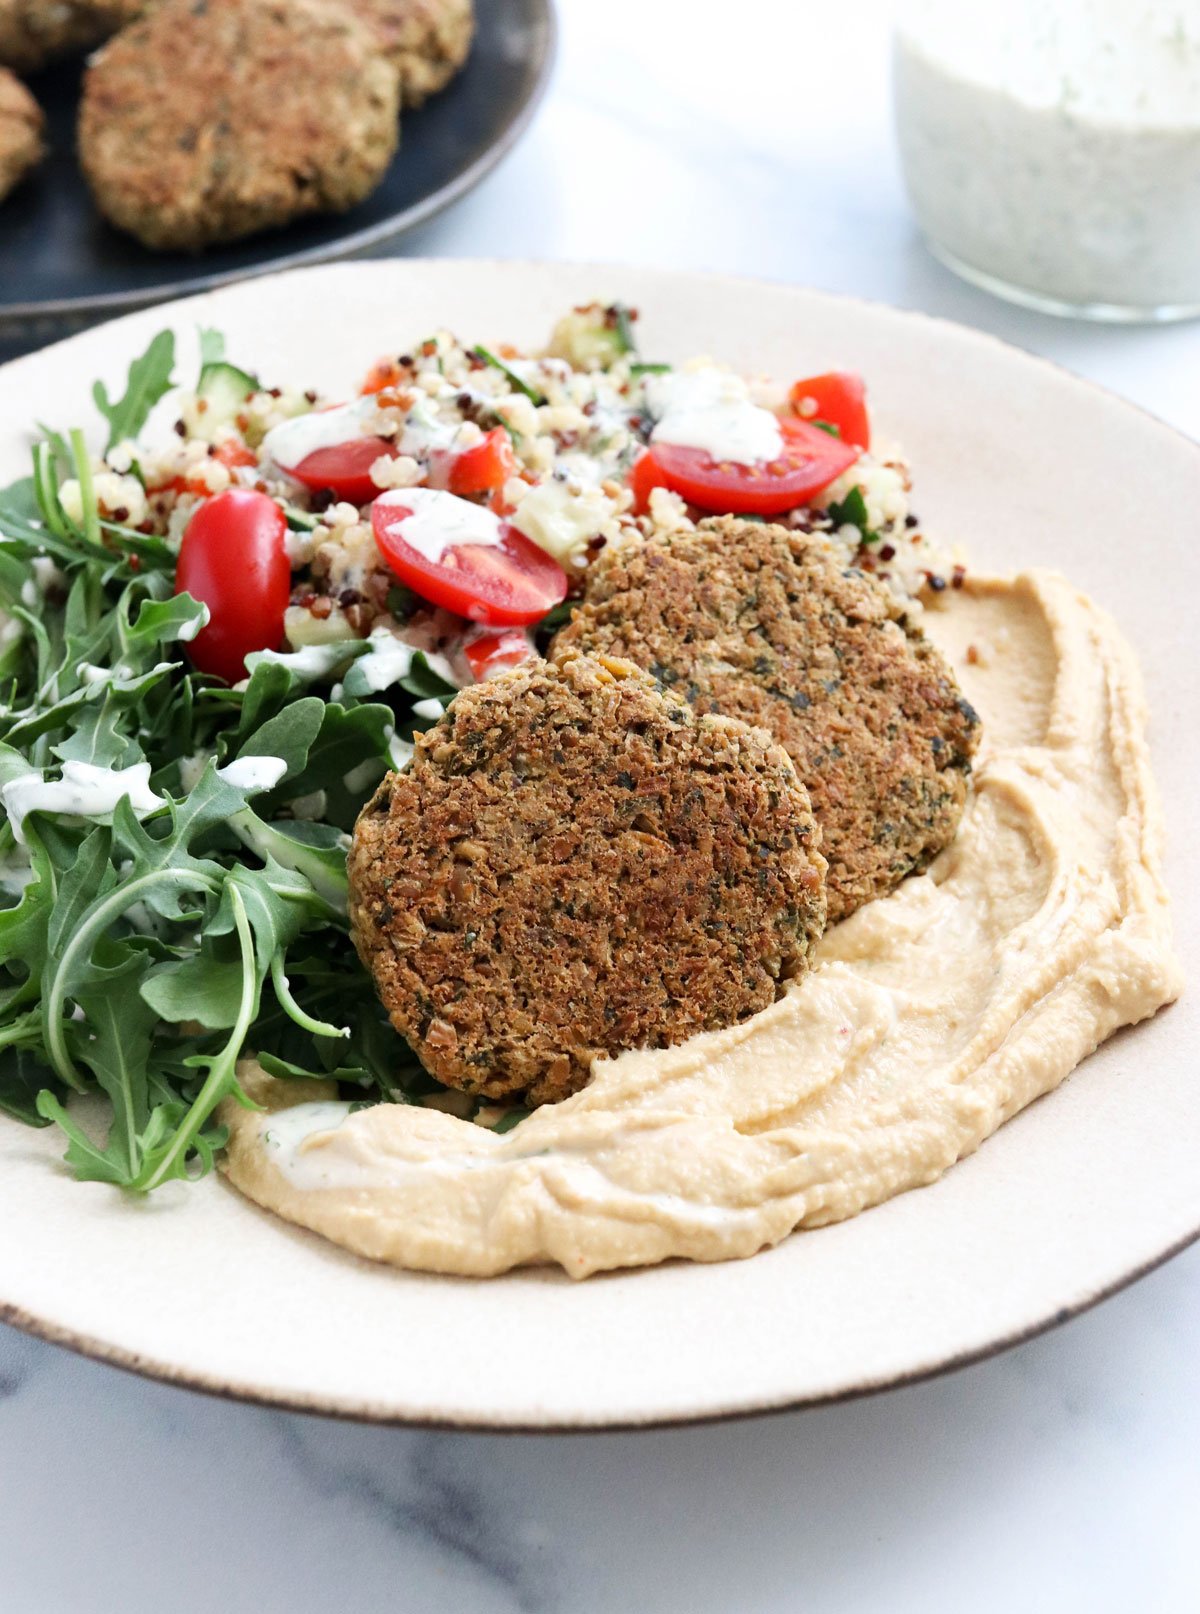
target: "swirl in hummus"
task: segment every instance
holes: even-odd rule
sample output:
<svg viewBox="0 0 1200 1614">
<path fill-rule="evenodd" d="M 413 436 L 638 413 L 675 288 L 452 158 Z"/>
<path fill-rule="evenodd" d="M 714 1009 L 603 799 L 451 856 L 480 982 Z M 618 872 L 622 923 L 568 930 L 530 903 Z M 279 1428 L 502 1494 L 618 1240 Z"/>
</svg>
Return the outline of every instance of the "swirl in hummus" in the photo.
<svg viewBox="0 0 1200 1614">
<path fill-rule="evenodd" d="M 1012 579 L 970 579 L 925 619 L 983 719 L 983 742 L 959 836 L 927 871 L 825 933 L 812 971 L 753 1019 L 663 1051 L 634 1051 L 596 1065 L 591 1085 L 502 1136 L 434 1109 L 385 1104 L 355 1111 L 318 1083 L 274 1081 L 250 1063 L 242 1077 L 263 1112 L 225 1102 L 230 1181 L 260 1204 L 362 1255 L 412 1268 L 485 1276 L 527 1263 L 556 1262 L 572 1277 L 681 1257 L 704 1261 L 746 1256 L 796 1230 L 844 1219 L 901 1191 L 932 1182 L 1026 1105 L 1055 1087 L 1114 1030 L 1150 1016 L 1181 989 L 1161 871 L 1162 820 L 1145 738 L 1146 712 L 1134 654 L 1107 615 L 1060 576 L 1038 570 Z"/>
</svg>

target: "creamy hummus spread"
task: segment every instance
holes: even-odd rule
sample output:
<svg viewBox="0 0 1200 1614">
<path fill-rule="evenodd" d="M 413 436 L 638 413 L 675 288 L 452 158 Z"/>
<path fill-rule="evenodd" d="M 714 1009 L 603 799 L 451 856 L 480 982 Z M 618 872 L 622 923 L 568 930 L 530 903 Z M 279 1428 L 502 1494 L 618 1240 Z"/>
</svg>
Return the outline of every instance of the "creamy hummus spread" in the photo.
<svg viewBox="0 0 1200 1614">
<path fill-rule="evenodd" d="M 682 1257 L 704 1261 L 746 1256 L 799 1228 L 833 1222 L 939 1176 L 1028 1103 L 1057 1086 L 1112 1031 L 1150 1016 L 1181 989 L 1160 865 L 1163 823 L 1147 751 L 1145 705 L 1134 655 L 1107 615 L 1058 575 L 1038 571 L 1007 580 L 971 579 L 926 620 L 984 721 L 984 739 L 959 837 L 928 871 L 826 933 L 815 968 L 772 1007 L 747 1022 L 664 1051 L 634 1051 L 598 1065 L 589 1087 L 501 1135 L 434 1109 L 386 1104 L 354 1111 L 317 1083 L 274 1081 L 251 1063 L 242 1069 L 246 1087 L 266 1112 L 225 1103 L 230 1181 L 260 1204 L 361 1254 L 407 1267 L 486 1276 L 526 1263 L 557 1262 L 572 1276 Z"/>
</svg>

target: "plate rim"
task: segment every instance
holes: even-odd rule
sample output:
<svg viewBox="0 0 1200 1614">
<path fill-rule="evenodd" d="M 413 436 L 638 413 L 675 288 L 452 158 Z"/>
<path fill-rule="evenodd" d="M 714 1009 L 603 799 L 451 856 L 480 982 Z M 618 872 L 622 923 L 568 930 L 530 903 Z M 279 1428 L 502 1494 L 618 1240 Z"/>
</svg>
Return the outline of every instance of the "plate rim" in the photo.
<svg viewBox="0 0 1200 1614">
<path fill-rule="evenodd" d="M 634 1432 L 720 1423 L 848 1402 L 927 1381 L 994 1358 L 1015 1346 L 1052 1331 L 1137 1282 L 1200 1241 L 1199 1222 L 1157 1252 L 1066 1303 L 1048 1308 L 1029 1322 L 976 1346 L 931 1357 L 913 1368 L 870 1376 L 833 1390 L 732 1401 L 701 1412 L 681 1411 L 641 1418 L 571 1417 L 554 1411 L 541 1421 L 481 1414 L 404 1410 L 378 1399 L 275 1390 L 266 1385 L 179 1366 L 38 1315 L 0 1296 L 0 1323 L 87 1358 L 178 1388 L 265 1408 L 383 1426 L 499 1434 Z M 372 273 L 425 271 L 444 265 L 480 273 L 499 265 L 508 271 L 554 269 L 611 277 L 645 273 L 746 289 L 769 286 L 822 302 L 880 312 L 949 331 L 971 345 L 1003 352 L 1049 371 L 1137 416 L 1200 458 L 1200 443 L 1185 431 L 1100 382 L 988 332 L 941 315 L 771 277 L 698 270 L 677 270 L 617 261 L 445 257 L 395 260 L 342 267 Z M 304 265 L 240 278 L 258 280 L 273 274 L 301 278 L 322 272 L 320 265 Z M 172 309 L 208 292 L 230 288 L 222 285 L 168 300 Z M 0 365 L 0 371 L 36 360 L 44 347 Z M 85 329 L 45 345 L 50 348 L 91 334 Z"/>
<path fill-rule="evenodd" d="M 533 72 L 523 100 L 518 104 L 497 139 L 452 180 L 388 218 L 357 229 L 335 241 L 275 256 L 247 268 L 190 276 L 185 280 L 138 289 L 40 301 L 0 304 L 0 337 L 21 336 L 46 323 L 102 320 L 222 289 L 246 281 L 354 258 L 398 238 L 443 212 L 475 187 L 507 157 L 528 128 L 545 97 L 558 57 L 562 37 L 555 0 L 527 0 L 543 42 L 540 54 L 532 63 Z M 34 351 L 79 332 L 66 329 Z"/>
<path fill-rule="evenodd" d="M 184 1369 L 38 1317 L 19 1306 L 0 1300 L 0 1324 L 89 1360 L 168 1387 L 252 1407 L 373 1426 L 471 1434 L 527 1436 L 640 1433 L 725 1424 L 850 1403 L 929 1382 L 981 1364 L 1062 1327 L 1155 1272 L 1200 1241 L 1199 1225 L 1165 1250 L 1080 1299 L 976 1349 L 958 1352 L 901 1373 L 869 1378 L 846 1388 L 698 1412 L 687 1412 L 636 1419 L 568 1419 L 558 1416 L 539 1423 L 501 1418 L 455 1417 L 448 1414 L 401 1412 L 374 1401 L 280 1392 Z"/>
</svg>

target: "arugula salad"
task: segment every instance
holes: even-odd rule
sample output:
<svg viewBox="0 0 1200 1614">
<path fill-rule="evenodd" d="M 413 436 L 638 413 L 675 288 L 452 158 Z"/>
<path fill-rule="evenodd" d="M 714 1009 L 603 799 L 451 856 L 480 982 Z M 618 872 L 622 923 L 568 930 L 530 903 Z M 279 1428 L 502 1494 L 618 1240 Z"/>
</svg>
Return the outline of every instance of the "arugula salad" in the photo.
<svg viewBox="0 0 1200 1614">
<path fill-rule="evenodd" d="M 767 409 L 745 381 L 705 361 L 679 370 L 639 359 L 631 309 L 596 305 L 569 312 L 539 356 L 463 345 L 445 331 L 375 365 L 350 403 L 271 386 L 227 360 L 219 333 L 201 332 L 199 374 L 178 387 L 174 335 L 162 331 L 132 364 L 119 397 L 97 384 L 92 395 L 106 434 L 101 453 L 76 429 L 36 428 L 30 474 L 0 493 L 0 1111 L 61 1132 L 76 1176 L 140 1191 L 207 1172 L 225 1139 L 213 1111 L 238 1089 L 238 1061 L 252 1053 L 272 1076 L 333 1078 L 352 1100 L 433 1104 L 499 1128 L 521 1119 L 434 1083 L 389 1024 L 355 952 L 347 920 L 346 848 L 358 813 L 388 769 L 405 766 L 415 735 L 439 719 L 459 688 L 534 656 L 565 618 L 600 548 L 730 511 L 821 531 L 910 600 L 953 579 L 908 512 L 908 470 L 898 455 L 873 450 L 859 379 L 836 374 L 810 378 Z"/>
</svg>

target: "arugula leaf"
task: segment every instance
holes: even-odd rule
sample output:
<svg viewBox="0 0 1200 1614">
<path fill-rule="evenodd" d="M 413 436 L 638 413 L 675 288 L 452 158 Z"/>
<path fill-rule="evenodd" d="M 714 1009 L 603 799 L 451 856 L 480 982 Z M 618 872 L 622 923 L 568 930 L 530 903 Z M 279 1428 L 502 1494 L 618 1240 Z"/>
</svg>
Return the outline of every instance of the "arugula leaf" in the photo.
<svg viewBox="0 0 1200 1614">
<path fill-rule="evenodd" d="M 125 439 L 134 438 L 145 424 L 153 407 L 171 388 L 175 357 L 175 340 L 172 332 L 163 330 L 154 337 L 145 352 L 130 364 L 125 392 L 115 402 L 111 400 L 103 381 L 96 381 L 93 390 L 93 397 L 97 407 L 109 424 L 109 433 L 106 451 Z"/>
<path fill-rule="evenodd" d="M 38 1039 L 34 1031 L 25 1032 L 25 1027 L 39 1020 L 35 1009 L 25 1019 L 5 1028 L 4 1041 L 0 1043 L 0 1111 L 28 1125 L 43 1127 L 50 1123 L 38 1108 L 38 1093 L 48 1090 L 57 1101 L 62 1098 L 63 1089 L 55 1081 L 52 1070 L 38 1057 L 36 1049 Z M 28 1043 L 23 1039 L 28 1034 Z"/>
<path fill-rule="evenodd" d="M 105 1152 L 124 1180 L 135 1173 L 139 1163 L 139 1139 L 150 1120 L 148 1076 L 152 1036 L 159 1015 L 139 997 L 137 990 L 149 967 L 145 958 L 125 947 L 115 967 L 94 973 L 86 988 L 77 993 L 76 1004 L 83 1014 L 90 1036 L 78 1046 L 78 1058 L 90 1068 L 110 1101 L 113 1115 Z"/>
<path fill-rule="evenodd" d="M 236 1066 L 251 1049 L 291 1070 L 329 1075 L 361 1096 L 408 1103 L 438 1089 L 388 1023 L 347 931 L 347 832 L 413 720 L 414 701 L 451 699 L 455 692 L 420 653 L 397 658 L 398 676 L 381 697 L 351 666 L 372 648 L 366 641 L 251 658 L 246 681 L 232 689 L 193 670 L 181 648 L 208 620 L 205 606 L 173 591 L 175 558 L 170 544 L 103 518 L 95 494 L 92 459 L 80 433 L 44 434 L 35 451 L 35 474 L 0 492 L 0 603 L 13 624 L 0 648 L 0 786 L 74 762 L 104 771 L 146 765 L 161 806 L 138 817 L 126 796 L 104 820 L 39 809 L 26 819 L 20 847 L 0 803 L 0 1109 L 33 1125 L 57 1124 L 76 1175 L 140 1192 L 208 1170 L 225 1136 L 213 1113 L 224 1098 L 241 1096 Z M 170 382 L 174 344 L 165 332 L 131 368 L 126 392 L 115 402 L 96 389 L 113 441 L 134 433 Z M 270 793 L 241 788 L 217 771 L 227 759 L 278 755 L 288 770 Z M 102 1098 L 108 1133 L 99 1137 L 67 1104 L 75 1092 Z M 64 475 L 79 481 L 79 520 L 69 517 L 59 494 Z M 338 702 L 313 692 L 339 676 L 346 687 Z"/>
</svg>

